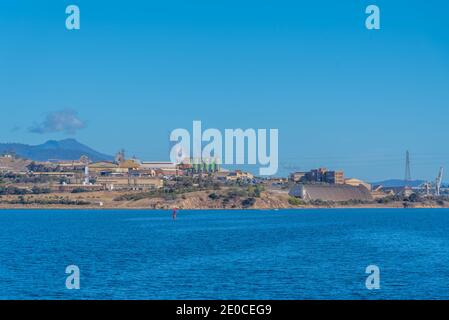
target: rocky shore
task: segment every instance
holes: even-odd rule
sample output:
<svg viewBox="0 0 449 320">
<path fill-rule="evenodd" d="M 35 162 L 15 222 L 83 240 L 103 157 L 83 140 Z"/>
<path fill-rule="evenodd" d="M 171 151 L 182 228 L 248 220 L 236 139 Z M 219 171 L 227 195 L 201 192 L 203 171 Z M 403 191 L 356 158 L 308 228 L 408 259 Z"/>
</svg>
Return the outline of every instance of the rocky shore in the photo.
<svg viewBox="0 0 449 320">
<path fill-rule="evenodd" d="M 255 195 L 232 190 L 224 190 L 214 191 L 208 190 L 191 192 L 178 195 L 161 197 L 156 195 L 139 192 L 88 192 L 75 194 L 69 193 L 55 193 L 23 196 L 9 195 L 0 197 L 0 208 L 7 209 L 38 209 L 158 209 L 170 209 L 174 208 L 183 209 L 283 209 L 332 208 L 444 208 L 449 207 L 449 202 L 443 201 L 422 201 L 416 202 L 398 201 L 380 202 L 376 201 L 368 202 L 315 202 L 309 203 L 291 198 L 286 191 L 275 190 L 265 191 Z"/>
</svg>

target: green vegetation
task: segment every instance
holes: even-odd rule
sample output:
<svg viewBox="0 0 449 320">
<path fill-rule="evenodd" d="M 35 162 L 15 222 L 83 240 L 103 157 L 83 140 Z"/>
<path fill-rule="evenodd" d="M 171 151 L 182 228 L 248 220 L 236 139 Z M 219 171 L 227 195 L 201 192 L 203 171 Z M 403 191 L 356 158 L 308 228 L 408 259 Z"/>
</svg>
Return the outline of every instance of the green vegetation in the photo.
<svg viewBox="0 0 449 320">
<path fill-rule="evenodd" d="M 255 185 L 251 185 L 244 188 L 240 188 L 234 187 L 228 190 L 226 194 L 225 193 L 224 198 L 234 199 L 240 197 L 260 198 L 261 194 L 261 193 L 264 189 L 264 187 L 260 185 L 254 186 Z"/>
<path fill-rule="evenodd" d="M 420 195 L 416 194 L 418 193 L 413 193 L 404 201 L 415 202 L 422 202 L 423 200 Z"/>
<path fill-rule="evenodd" d="M 307 205 L 306 204 L 306 202 L 305 202 L 301 199 L 294 197 L 290 196 L 288 200 L 288 203 L 293 206 Z"/>
<path fill-rule="evenodd" d="M 333 207 L 335 203 L 332 201 L 327 201 L 319 199 L 315 199 L 317 200 L 312 200 L 308 202 L 310 204 L 314 206 Z"/>
<path fill-rule="evenodd" d="M 130 193 L 119 196 L 113 199 L 115 201 L 136 201 L 144 199 L 161 198 L 165 200 L 175 200 L 180 193 L 181 192 L 173 192 L 172 190 L 168 189 L 164 189 L 162 190 L 153 190 L 146 192 Z"/>
<path fill-rule="evenodd" d="M 256 198 L 260 198 L 262 190 L 264 190 L 263 186 L 257 185 L 259 186 L 250 185 L 245 187 L 233 187 L 228 190 L 224 193 L 220 195 L 214 193 L 209 195 L 209 199 L 210 198 L 214 200 L 222 199 L 222 206 L 225 207 L 231 204 L 231 207 L 236 207 L 236 202 L 241 201 L 241 206 L 244 208 L 248 208 L 253 206 L 256 202 Z"/>
<path fill-rule="evenodd" d="M 26 188 L 20 188 L 13 186 L 8 186 L 4 187 L 0 187 L 0 195 L 16 195 L 37 194 L 47 194 L 52 192 L 49 188 L 42 188 L 35 186 L 33 186 L 31 190 Z"/>
<path fill-rule="evenodd" d="M 212 193 L 207 196 L 212 200 L 216 200 L 220 198 L 220 195 L 219 195 L 215 193 Z"/>
<path fill-rule="evenodd" d="M 376 203 L 383 204 L 387 204 L 395 201 L 395 197 L 393 196 L 389 196 L 381 198 L 380 198 L 376 200 L 378 202 Z"/>
<path fill-rule="evenodd" d="M 87 201 L 78 199 L 73 200 L 68 198 L 40 198 L 38 199 L 30 197 L 26 197 L 21 195 L 16 198 L 18 199 L 14 199 L 7 201 L 2 201 L 2 203 L 10 204 L 33 205 L 74 205 L 79 206 L 90 205 L 91 203 Z"/>
<path fill-rule="evenodd" d="M 353 199 L 351 200 L 339 201 L 338 203 L 339 205 L 350 206 L 354 205 L 369 204 L 373 203 L 373 201 L 361 200 L 357 200 Z"/>
<path fill-rule="evenodd" d="M 78 193 L 89 192 L 89 190 L 81 187 L 76 187 L 78 188 L 74 188 L 71 192 L 72 193 Z"/>
<path fill-rule="evenodd" d="M 248 186 L 247 190 L 248 192 L 248 196 L 258 198 L 260 197 L 262 191 L 263 193 L 264 189 L 264 186 L 260 185 L 250 185 L 252 186 Z"/>
<path fill-rule="evenodd" d="M 32 194 L 47 194 L 51 193 L 51 189 L 44 187 L 33 186 L 32 190 L 31 191 Z"/>
<path fill-rule="evenodd" d="M 60 166 L 56 165 L 54 166 L 50 166 L 42 164 L 39 164 L 33 161 L 27 167 L 27 169 L 31 172 L 60 172 L 61 170 Z"/>
<path fill-rule="evenodd" d="M 247 208 L 251 207 L 255 204 L 256 200 L 255 198 L 251 197 L 249 198 L 243 199 L 241 203 L 243 208 Z"/>
<path fill-rule="evenodd" d="M 299 198 L 293 197 L 289 197 L 288 201 L 290 205 L 296 206 L 305 205 L 309 205 L 327 207 L 333 207 L 338 205 L 345 206 L 349 206 L 374 203 L 372 201 L 356 200 L 334 201 L 327 201 L 319 199 L 309 201 L 305 201 Z"/>
<path fill-rule="evenodd" d="M 59 183 L 60 179 L 61 178 L 45 176 L 40 176 L 28 174 L 18 174 L 7 172 L 9 173 L 4 173 L 0 174 L 0 180 L 4 183 L 9 182 L 15 184 L 21 183 L 38 184 L 53 182 Z"/>
<path fill-rule="evenodd" d="M 0 187 L 0 195 L 21 195 L 26 194 L 31 192 L 27 189 L 19 188 L 12 186 L 9 186 L 5 187 Z"/>
<path fill-rule="evenodd" d="M 211 176 L 206 176 L 204 177 L 178 177 L 173 180 L 166 181 L 162 189 L 151 190 L 146 192 L 130 193 L 119 196 L 113 199 L 116 201 L 135 201 L 143 199 L 161 198 L 165 200 L 175 200 L 178 196 L 182 196 L 185 200 L 185 194 L 200 191 L 213 191 L 208 196 L 208 198 L 215 201 L 221 199 L 225 205 L 232 200 L 236 200 L 239 198 L 259 198 L 264 190 L 263 186 L 259 185 L 248 185 L 244 187 L 233 187 L 223 192 L 219 183 L 213 180 Z M 250 205 L 254 200 L 248 200 L 244 205 Z"/>
</svg>

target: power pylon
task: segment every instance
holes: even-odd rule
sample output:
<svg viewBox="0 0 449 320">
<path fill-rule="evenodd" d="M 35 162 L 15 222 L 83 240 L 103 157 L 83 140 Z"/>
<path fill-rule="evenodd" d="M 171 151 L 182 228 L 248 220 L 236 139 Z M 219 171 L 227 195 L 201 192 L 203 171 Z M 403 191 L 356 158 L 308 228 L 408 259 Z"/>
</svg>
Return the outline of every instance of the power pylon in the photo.
<svg viewBox="0 0 449 320">
<path fill-rule="evenodd" d="M 410 155 L 408 149 L 406 152 L 406 158 L 405 175 L 405 186 L 408 187 L 409 187 L 409 182 L 411 181 L 410 164 Z"/>
</svg>

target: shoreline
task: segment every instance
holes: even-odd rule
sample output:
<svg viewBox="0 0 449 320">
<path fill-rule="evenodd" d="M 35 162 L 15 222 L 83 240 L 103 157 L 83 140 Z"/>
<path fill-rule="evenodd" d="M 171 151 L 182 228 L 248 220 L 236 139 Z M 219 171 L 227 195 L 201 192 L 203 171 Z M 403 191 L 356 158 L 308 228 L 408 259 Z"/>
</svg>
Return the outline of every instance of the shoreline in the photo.
<svg viewBox="0 0 449 320">
<path fill-rule="evenodd" d="M 385 202 L 372 201 L 368 202 L 322 202 L 316 203 L 303 201 L 295 203 L 286 191 L 266 190 L 257 195 L 239 194 L 239 190 L 232 192 L 228 188 L 220 191 L 214 190 L 203 190 L 179 194 L 173 197 L 167 198 L 149 193 L 135 192 L 95 192 L 38 194 L 21 196 L 17 195 L 8 195 L 0 197 L 0 210 L 125 210 L 171 210 L 175 208 L 179 210 L 195 210 L 199 211 L 206 210 L 273 210 L 294 209 L 299 210 L 322 209 L 368 209 L 439 208 L 449 208 L 449 201 L 408 201 L 395 199 Z"/>
<path fill-rule="evenodd" d="M 371 210 L 376 209 L 449 209 L 447 206 L 415 206 L 411 207 L 395 206 L 337 206 L 333 207 L 325 206 L 305 206 L 303 207 L 261 208 L 183 208 L 177 208 L 178 211 L 238 211 L 236 210 L 245 211 L 278 211 L 295 210 L 299 211 L 306 210 L 316 210 L 320 209 L 333 210 L 352 209 L 350 210 L 359 209 L 367 209 Z M 85 206 L 87 207 L 79 206 L 51 206 L 47 207 L 43 206 L 25 206 L 21 207 L 15 206 L 0 206 L 0 211 L 13 210 L 54 210 L 77 211 L 87 210 L 104 211 L 121 211 L 119 210 L 128 211 L 170 211 L 174 208 L 161 208 L 139 207 L 103 207 Z"/>
</svg>

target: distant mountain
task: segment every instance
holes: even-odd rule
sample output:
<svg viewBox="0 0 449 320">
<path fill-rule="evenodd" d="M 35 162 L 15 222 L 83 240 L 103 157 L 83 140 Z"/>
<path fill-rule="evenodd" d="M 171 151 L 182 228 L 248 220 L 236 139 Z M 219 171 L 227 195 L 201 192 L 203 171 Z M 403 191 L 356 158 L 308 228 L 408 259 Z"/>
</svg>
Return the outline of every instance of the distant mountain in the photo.
<svg viewBox="0 0 449 320">
<path fill-rule="evenodd" d="M 74 139 L 66 139 L 58 141 L 51 140 L 39 145 L 31 145 L 15 143 L 0 143 L 0 154 L 7 153 L 14 153 L 23 158 L 38 161 L 45 161 L 53 159 L 64 160 L 78 160 L 83 154 L 93 161 L 100 161 L 102 160 L 109 161 L 113 159 L 113 157 L 96 151 L 87 146 L 80 143 Z"/>
<path fill-rule="evenodd" d="M 379 185 L 381 185 L 388 188 L 395 187 L 403 187 L 407 185 L 410 187 L 417 187 L 426 182 L 423 180 L 413 180 L 406 182 L 405 180 L 397 179 L 388 179 L 390 180 L 386 180 L 378 182 L 370 183 L 374 186 Z"/>
</svg>

